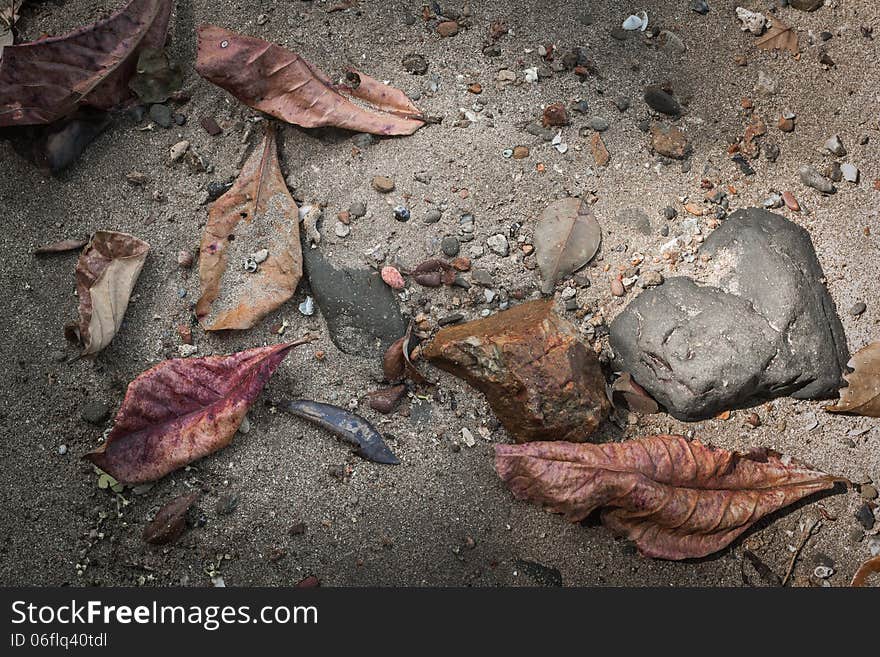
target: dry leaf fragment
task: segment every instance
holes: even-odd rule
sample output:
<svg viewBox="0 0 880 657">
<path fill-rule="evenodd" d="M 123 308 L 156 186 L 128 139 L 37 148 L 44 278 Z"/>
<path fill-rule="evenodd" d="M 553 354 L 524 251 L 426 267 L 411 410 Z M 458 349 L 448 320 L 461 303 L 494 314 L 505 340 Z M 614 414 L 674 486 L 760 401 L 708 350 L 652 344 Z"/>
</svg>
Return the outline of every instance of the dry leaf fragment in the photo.
<svg viewBox="0 0 880 657">
<path fill-rule="evenodd" d="M 287 188 L 279 166 L 274 129 L 270 124 L 261 148 L 252 153 L 232 187 L 211 206 L 200 249 L 199 273 L 201 284 L 201 295 L 196 306 L 196 315 L 207 331 L 251 328 L 257 321 L 292 297 L 302 275 L 302 257 L 299 233 L 298 208 Z M 258 255 L 251 265 L 245 261 L 252 255 Z"/>
<path fill-rule="evenodd" d="M 658 412 L 659 406 L 655 400 L 633 379 L 629 373 L 623 372 L 614 382 L 610 388 L 609 397 L 613 405 L 620 398 L 630 410 L 642 414 L 653 414 Z"/>
<path fill-rule="evenodd" d="M 772 50 L 776 49 L 785 50 L 789 50 L 793 55 L 798 55 L 798 38 L 796 33 L 792 28 L 787 26 L 774 16 L 771 15 L 772 22 L 766 33 L 756 41 L 757 47 L 766 50 Z"/>
<path fill-rule="evenodd" d="M 126 5 L 104 20 L 77 29 L 65 35 L 6 47 L 0 60 L 0 126 L 29 125 L 50 123 L 71 113 L 81 104 L 108 110 L 129 97 L 127 84 L 135 70 L 138 53 L 145 48 L 161 48 L 164 44 L 172 6 L 171 0 L 130 0 Z"/>
<path fill-rule="evenodd" d="M 97 231 L 80 256 L 76 266 L 76 275 L 80 320 L 73 328 L 72 334 L 82 349 L 82 355 L 96 354 L 110 343 L 121 325 L 133 289 L 148 254 L 149 244 L 128 234 L 111 231 Z"/>
<path fill-rule="evenodd" d="M 610 160 L 610 155 L 601 137 L 600 133 L 594 132 L 591 138 L 591 148 L 593 156 L 597 166 L 603 167 L 607 165 Z"/>
<path fill-rule="evenodd" d="M 534 244 L 536 248 L 536 255 L 542 278 L 542 292 L 548 294 L 552 291 L 557 280 L 576 271 L 588 263 L 597 253 L 601 240 L 601 229 L 586 201 L 576 198 L 566 198 L 551 204 L 541 214 L 534 232 Z"/>
<path fill-rule="evenodd" d="M 854 575 L 850 585 L 853 587 L 860 587 L 864 586 L 869 576 L 876 573 L 880 573 L 880 554 L 868 560 L 862 564 Z"/>
<path fill-rule="evenodd" d="M 761 518 L 818 491 L 830 489 L 839 478 L 809 468 L 769 450 L 754 450 L 746 455 L 707 447 L 697 441 L 689 442 L 683 436 L 659 435 L 619 443 L 595 444 L 571 444 L 558 441 L 496 446 L 496 470 L 517 498 L 539 502 L 577 523 L 601 508 L 603 523 L 615 532 L 627 536 L 645 556 L 675 560 L 702 557 L 724 548 Z"/>
<path fill-rule="evenodd" d="M 231 440 L 247 412 L 277 367 L 293 347 L 312 340 L 308 337 L 289 343 L 255 348 L 225 356 L 166 360 L 138 376 L 129 386 L 108 438 L 98 449 L 86 455 L 87 459 L 121 482 L 135 484 L 152 481 L 226 446 Z"/>
<path fill-rule="evenodd" d="M 163 545 L 176 541 L 183 533 L 186 527 L 186 519 L 188 511 L 201 495 L 198 491 L 183 494 L 173 499 L 160 509 L 152 522 L 147 525 L 142 535 L 144 542 L 156 545 Z"/>
<path fill-rule="evenodd" d="M 307 128 L 331 126 L 381 135 L 410 135 L 425 124 L 424 117 L 403 92 L 362 73 L 350 69 L 347 73 L 347 84 L 336 85 L 322 72 L 297 54 L 263 40 L 238 34 L 213 25 L 203 25 L 198 28 L 198 51 L 196 69 L 201 76 L 228 91 L 245 104 L 288 122 Z M 369 108 L 359 106 L 344 96 L 351 96 L 366 103 Z"/>
<path fill-rule="evenodd" d="M 79 249 L 88 244 L 88 240 L 66 239 L 36 248 L 33 252 L 34 255 L 43 255 L 61 253 Z"/>
<path fill-rule="evenodd" d="M 825 410 L 832 412 L 842 412 L 874 417 L 880 417 L 880 341 L 876 341 L 864 347 L 854 354 L 846 366 L 854 371 L 843 376 L 848 385 L 840 390 L 840 399 L 835 404 L 826 406 Z"/>
</svg>

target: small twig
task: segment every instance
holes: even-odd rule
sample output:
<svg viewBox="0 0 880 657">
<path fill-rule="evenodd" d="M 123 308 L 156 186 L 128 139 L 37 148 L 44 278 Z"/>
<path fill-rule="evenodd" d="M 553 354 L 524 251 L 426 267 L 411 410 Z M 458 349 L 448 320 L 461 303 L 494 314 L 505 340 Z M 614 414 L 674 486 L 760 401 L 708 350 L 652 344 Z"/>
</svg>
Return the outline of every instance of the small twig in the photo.
<svg viewBox="0 0 880 657">
<path fill-rule="evenodd" d="M 820 523 L 819 518 L 814 518 L 811 523 L 803 532 L 799 543 L 793 553 L 786 572 L 782 582 L 782 586 L 785 587 L 792 573 L 798 557 L 804 547 L 811 536 L 814 530 Z"/>
</svg>

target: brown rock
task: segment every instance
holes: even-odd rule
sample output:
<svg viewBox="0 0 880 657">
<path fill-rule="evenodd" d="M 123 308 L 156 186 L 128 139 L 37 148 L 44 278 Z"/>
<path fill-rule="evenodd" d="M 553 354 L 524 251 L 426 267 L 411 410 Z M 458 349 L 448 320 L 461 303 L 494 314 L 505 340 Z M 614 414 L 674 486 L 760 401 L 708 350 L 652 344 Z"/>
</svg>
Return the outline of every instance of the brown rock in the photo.
<svg viewBox="0 0 880 657">
<path fill-rule="evenodd" d="M 437 27 L 437 31 L 440 36 L 445 38 L 453 36 L 457 34 L 459 29 L 459 24 L 455 21 L 445 21 L 440 23 Z"/>
<path fill-rule="evenodd" d="M 481 84 L 477 83 L 473 83 L 469 85 L 468 86 L 468 91 L 473 94 L 479 94 L 482 92 L 482 88 Z"/>
<path fill-rule="evenodd" d="M 542 118 L 542 122 L 545 127 L 554 126 L 563 126 L 569 124 L 569 118 L 565 107 L 563 103 L 553 103 L 545 108 Z"/>
<path fill-rule="evenodd" d="M 517 159 L 523 159 L 529 157 L 530 151 L 528 147 L 522 145 L 514 146 L 512 158 Z"/>
<path fill-rule="evenodd" d="M 653 149 L 658 153 L 667 157 L 678 159 L 684 159 L 688 153 L 689 144 L 685 133 L 676 126 L 666 123 L 654 122 L 650 128 L 651 140 Z"/>
<path fill-rule="evenodd" d="M 375 176 L 372 180 L 372 185 L 377 192 L 384 193 L 389 193 L 395 189 L 395 183 L 391 178 L 384 176 Z"/>
<path fill-rule="evenodd" d="M 610 290 L 613 296 L 617 297 L 621 297 L 625 296 L 626 292 L 625 288 L 620 278 L 615 278 L 611 280 L 610 286 Z"/>
<path fill-rule="evenodd" d="M 395 410 L 406 392 L 406 386 L 402 384 L 387 388 L 375 390 L 368 394 L 369 405 L 372 409 L 384 414 L 389 414 Z"/>
<path fill-rule="evenodd" d="M 594 132 L 591 138 L 591 149 L 597 166 L 606 166 L 610 160 L 610 155 L 600 135 L 598 132 Z"/>
<path fill-rule="evenodd" d="M 779 120 L 777 125 L 778 129 L 784 132 L 793 132 L 794 128 L 794 120 L 782 117 Z"/>
<path fill-rule="evenodd" d="M 587 441 L 610 412 L 610 404 L 605 393 L 605 382 L 595 353 L 578 339 L 577 328 L 554 312 L 552 299 L 526 303 L 482 319 L 441 329 L 423 352 L 424 356 L 436 366 L 464 379 L 485 395 L 494 413 L 516 441 L 561 440 L 580 442 Z"/>
<path fill-rule="evenodd" d="M 785 203 L 786 207 L 795 212 L 800 211 L 800 207 L 798 201 L 791 192 L 787 191 L 782 194 L 783 203 Z"/>
</svg>

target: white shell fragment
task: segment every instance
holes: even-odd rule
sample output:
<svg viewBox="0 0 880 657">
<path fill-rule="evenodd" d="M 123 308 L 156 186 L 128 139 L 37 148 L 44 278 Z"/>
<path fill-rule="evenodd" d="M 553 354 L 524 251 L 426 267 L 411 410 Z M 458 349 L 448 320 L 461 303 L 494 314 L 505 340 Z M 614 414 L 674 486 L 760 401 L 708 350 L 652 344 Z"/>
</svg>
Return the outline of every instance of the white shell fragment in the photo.
<svg viewBox="0 0 880 657">
<path fill-rule="evenodd" d="M 624 30 L 633 31 L 638 30 L 644 32 L 648 25 L 648 17 L 646 12 L 642 11 L 637 15 L 631 15 L 623 22 L 622 27 Z"/>
<path fill-rule="evenodd" d="M 736 7 L 736 13 L 737 17 L 742 23 L 741 30 L 750 32 L 756 35 L 761 35 L 768 23 L 767 19 L 761 12 L 754 12 L 742 7 Z"/>
</svg>

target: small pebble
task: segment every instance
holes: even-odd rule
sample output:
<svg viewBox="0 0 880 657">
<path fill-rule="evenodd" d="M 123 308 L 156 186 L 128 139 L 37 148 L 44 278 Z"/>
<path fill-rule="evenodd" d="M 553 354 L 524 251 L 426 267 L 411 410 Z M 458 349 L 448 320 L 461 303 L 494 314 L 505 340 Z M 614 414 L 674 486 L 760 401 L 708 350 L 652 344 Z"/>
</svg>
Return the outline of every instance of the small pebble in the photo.
<svg viewBox="0 0 880 657">
<path fill-rule="evenodd" d="M 597 116 L 590 119 L 590 127 L 594 130 L 598 132 L 603 132 L 607 130 L 610 126 L 609 122 L 605 119 Z"/>
<path fill-rule="evenodd" d="M 395 220 L 402 222 L 405 222 L 409 220 L 411 216 L 410 210 L 404 206 L 396 206 L 393 211 Z"/>
<path fill-rule="evenodd" d="M 861 506 L 855 516 L 862 527 L 866 530 L 870 530 L 874 527 L 875 519 L 871 506 L 866 502 L 861 505 Z"/>
<path fill-rule="evenodd" d="M 691 4 L 691 10 L 699 14 L 704 15 L 708 14 L 710 10 L 708 3 L 704 0 L 693 0 Z"/>
<path fill-rule="evenodd" d="M 849 313 L 854 316 L 859 316 L 865 312 L 866 308 L 866 302 L 857 302 L 849 309 Z"/>
<path fill-rule="evenodd" d="M 860 494 L 862 498 L 869 501 L 877 499 L 878 495 L 877 489 L 874 485 L 870 484 L 865 484 L 860 486 Z"/>
<path fill-rule="evenodd" d="M 843 163 L 840 167 L 842 178 L 848 182 L 853 183 L 858 183 L 860 173 L 858 168 L 854 165 L 850 163 Z"/>
<path fill-rule="evenodd" d="M 58 454 L 62 456 L 66 454 L 68 451 L 68 446 L 65 444 L 60 444 L 58 448 Z M 876 490 L 875 492 L 875 497 L 876 495 Z"/>
<path fill-rule="evenodd" d="M 389 193 L 395 189 L 395 183 L 391 178 L 384 176 L 375 176 L 372 180 L 372 185 L 375 190 L 381 193 Z"/>
<path fill-rule="evenodd" d="M 177 261 L 179 266 L 184 269 L 188 269 L 191 268 L 194 262 L 194 258 L 191 252 L 186 250 L 178 252 Z"/>
<path fill-rule="evenodd" d="M 100 401 L 91 401 L 84 406 L 81 412 L 81 418 L 88 423 L 95 425 L 100 425 L 106 420 L 110 413 L 110 406 L 104 402 Z"/>
<path fill-rule="evenodd" d="M 611 280 L 610 286 L 610 290 L 613 296 L 618 297 L 623 297 L 626 292 L 623 284 L 621 280 L 617 278 Z"/>
<path fill-rule="evenodd" d="M 489 237 L 486 243 L 490 250 L 498 256 L 505 257 L 509 254 L 509 243 L 507 237 L 503 234 L 499 233 Z"/>
<path fill-rule="evenodd" d="M 315 311 L 315 306 L 313 297 L 307 296 L 303 302 L 298 305 L 298 309 L 301 314 L 305 316 L 312 316 Z"/>
<path fill-rule="evenodd" d="M 442 217 L 442 213 L 439 209 L 433 208 L 426 211 L 424 222 L 430 224 L 436 223 L 440 221 Z"/>
<path fill-rule="evenodd" d="M 428 63 L 423 55 L 415 53 L 410 53 L 405 56 L 402 61 L 403 68 L 408 72 L 415 75 L 423 75 L 427 73 L 428 69 Z"/>
<path fill-rule="evenodd" d="M 334 232 L 337 237 L 341 238 L 345 238 L 350 234 L 351 230 L 350 226 L 340 221 L 337 221 L 334 227 Z"/>
<path fill-rule="evenodd" d="M 838 135 L 834 135 L 825 142 L 824 146 L 826 150 L 839 157 L 845 156 L 847 152 Z"/>
<path fill-rule="evenodd" d="M 405 288 L 405 282 L 399 270 L 392 266 L 384 266 L 381 271 L 381 276 L 384 282 L 390 287 L 395 290 L 401 290 Z"/>
<path fill-rule="evenodd" d="M 367 211 L 366 203 L 360 201 L 351 203 L 348 211 L 351 217 L 355 218 L 359 218 L 365 216 Z"/>
<path fill-rule="evenodd" d="M 813 166 L 801 166 L 798 171 L 801 182 L 805 185 L 827 194 L 834 192 L 834 187 L 832 182 L 823 177 Z"/>
<path fill-rule="evenodd" d="M 172 117 L 170 109 L 166 105 L 160 104 L 155 104 L 150 106 L 148 114 L 151 121 L 164 128 L 169 128 L 172 124 Z"/>
<path fill-rule="evenodd" d="M 171 162 L 176 162 L 183 158 L 184 154 L 186 153 L 190 146 L 190 142 L 186 140 L 181 140 L 183 141 L 178 142 L 172 146 L 169 152 Z"/>
<path fill-rule="evenodd" d="M 448 257 L 454 257 L 458 255 L 460 251 L 460 242 L 455 236 L 446 236 L 441 242 L 441 251 Z"/>
</svg>

